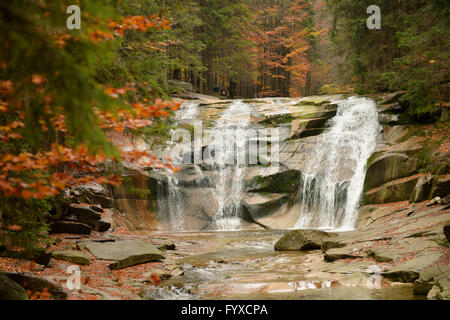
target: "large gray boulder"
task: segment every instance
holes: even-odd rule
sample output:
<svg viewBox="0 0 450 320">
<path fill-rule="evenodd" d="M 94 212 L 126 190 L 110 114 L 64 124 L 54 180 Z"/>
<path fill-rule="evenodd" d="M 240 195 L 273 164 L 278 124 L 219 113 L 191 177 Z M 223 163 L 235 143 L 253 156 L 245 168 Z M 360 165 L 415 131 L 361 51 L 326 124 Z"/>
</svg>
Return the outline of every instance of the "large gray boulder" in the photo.
<svg viewBox="0 0 450 320">
<path fill-rule="evenodd" d="M 284 235 L 281 239 L 276 242 L 275 247 L 275 251 L 305 251 L 310 250 L 321 249 L 322 241 L 330 235 L 326 232 L 317 230 L 294 230 Z"/>
<path fill-rule="evenodd" d="M 0 300 L 28 300 L 28 296 L 25 289 L 15 282 L 10 279 L 6 276 L 4 274 L 0 273 Z"/>
<path fill-rule="evenodd" d="M 110 242 L 101 242 L 87 241 L 84 245 L 97 259 L 114 261 L 108 268 L 115 270 L 124 268 L 135 265 L 164 259 L 164 256 L 158 247 L 143 241 L 133 240 L 120 240 L 122 241 Z"/>
</svg>

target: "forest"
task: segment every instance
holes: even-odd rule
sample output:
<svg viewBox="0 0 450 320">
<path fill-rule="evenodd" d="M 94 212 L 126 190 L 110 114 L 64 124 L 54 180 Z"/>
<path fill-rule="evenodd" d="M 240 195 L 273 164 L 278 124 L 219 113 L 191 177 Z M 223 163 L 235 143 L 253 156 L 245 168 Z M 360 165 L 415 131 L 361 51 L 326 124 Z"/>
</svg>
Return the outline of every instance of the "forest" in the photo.
<svg viewBox="0 0 450 320">
<path fill-rule="evenodd" d="M 0 254 L 5 257 L 33 260 L 45 253 L 52 240 L 49 227 L 51 217 L 63 215 L 67 207 L 66 190 L 91 183 L 118 186 L 124 182 L 117 169 L 122 161 L 131 161 L 148 168 L 167 169 L 175 173 L 180 170 L 169 157 L 157 157 L 149 151 L 130 150 L 112 142 L 112 133 L 168 139 L 172 117 L 183 103 L 170 100 L 190 92 L 212 96 L 218 99 L 256 99 L 276 97 L 297 98 L 318 95 L 350 94 L 371 95 L 379 93 L 404 92 L 399 101 L 412 122 L 423 124 L 447 118 L 450 105 L 450 6 L 447 0 L 360 0 L 91 0 L 55 1 L 9 0 L 0 3 Z M 381 8 L 381 29 L 367 28 L 367 9 L 372 4 Z M 80 7 L 80 29 L 68 29 L 69 5 Z"/>
</svg>

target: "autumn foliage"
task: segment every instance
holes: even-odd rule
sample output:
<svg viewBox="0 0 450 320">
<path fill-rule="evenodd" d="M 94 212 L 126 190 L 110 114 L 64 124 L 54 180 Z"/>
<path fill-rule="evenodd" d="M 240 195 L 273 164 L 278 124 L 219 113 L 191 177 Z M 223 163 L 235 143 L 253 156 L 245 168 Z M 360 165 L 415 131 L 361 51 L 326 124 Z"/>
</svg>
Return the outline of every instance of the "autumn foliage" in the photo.
<svg viewBox="0 0 450 320">
<path fill-rule="evenodd" d="M 45 230 L 42 224 L 42 214 L 50 209 L 52 201 L 67 189 L 90 183 L 118 185 L 122 180 L 110 168 L 120 161 L 134 162 L 146 167 L 164 168 L 176 170 L 167 159 L 159 159 L 145 151 L 138 151 L 132 148 L 122 149 L 106 139 L 106 132 L 129 133 L 141 128 L 152 126 L 157 119 L 166 117 L 179 108 L 179 103 L 161 100 L 154 96 L 146 96 L 138 90 L 141 84 L 116 82 L 112 84 L 99 81 L 94 72 L 98 61 L 114 57 L 115 43 L 130 33 L 156 32 L 170 27 L 170 22 L 157 16 L 134 16 L 114 17 L 100 16 L 92 19 L 97 4 L 103 7 L 102 12 L 115 11 L 106 4 L 96 1 L 84 0 L 83 30 L 71 32 L 65 28 L 65 6 L 57 2 L 13 1 L 0 7 L 0 14 L 2 30 L 9 30 L 0 35 L 0 233 L 7 233 L 10 244 L 16 242 L 13 238 L 19 235 L 25 244 L 34 241 L 29 235 L 35 232 L 40 238 Z"/>
</svg>

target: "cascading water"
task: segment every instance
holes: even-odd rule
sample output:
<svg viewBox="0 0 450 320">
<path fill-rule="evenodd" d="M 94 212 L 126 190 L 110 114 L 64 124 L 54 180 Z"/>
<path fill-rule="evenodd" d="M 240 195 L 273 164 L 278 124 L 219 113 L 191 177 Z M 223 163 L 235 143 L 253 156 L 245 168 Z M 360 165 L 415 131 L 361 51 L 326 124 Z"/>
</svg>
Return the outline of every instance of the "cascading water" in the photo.
<svg viewBox="0 0 450 320">
<path fill-rule="evenodd" d="M 234 101 L 222 115 L 211 133 L 215 137 L 222 137 L 216 142 L 215 151 L 221 150 L 215 156 L 215 160 L 217 164 L 216 174 L 217 178 L 215 193 L 219 208 L 214 218 L 215 225 L 221 230 L 235 230 L 240 228 L 241 193 L 243 189 L 243 180 L 246 170 L 245 156 L 246 152 L 246 130 L 250 123 L 251 110 L 249 105 L 239 101 Z"/>
<path fill-rule="evenodd" d="M 214 175 L 205 175 L 199 164 L 194 164 L 191 169 L 199 175 L 199 180 L 206 181 L 206 185 L 213 186 L 213 195 L 218 204 L 218 210 L 212 218 L 214 227 L 219 230 L 236 230 L 240 228 L 241 193 L 243 189 L 243 181 L 246 171 L 245 157 L 246 153 L 246 130 L 250 123 L 251 110 L 249 105 L 237 100 L 230 104 L 228 108 L 224 111 L 214 127 L 204 135 L 214 137 L 213 147 L 214 151 L 213 163 L 208 163 L 214 167 Z M 159 193 L 158 201 L 159 211 L 163 214 L 168 212 L 169 223 L 172 229 L 180 231 L 184 230 L 184 203 L 186 199 L 180 184 L 177 174 L 167 173 L 167 189 L 165 193 Z M 175 118 L 175 125 L 186 123 L 196 123 L 199 111 L 199 105 L 194 103 L 187 103 L 182 105 Z M 176 165 L 182 165 L 183 157 L 173 148 L 170 154 Z M 160 181 L 160 189 L 163 190 L 163 183 Z"/>
<path fill-rule="evenodd" d="M 167 213 L 168 215 L 169 224 L 173 230 L 180 231 L 184 230 L 184 220 L 183 193 L 180 187 L 178 178 L 177 178 L 176 174 L 169 172 L 167 175 L 167 194 L 158 193 L 158 210 L 163 213 Z M 177 112 L 175 118 L 175 125 L 192 122 L 196 120 L 198 113 L 199 104 L 194 102 L 189 102 L 183 104 Z M 182 165 L 182 155 L 177 154 L 177 150 L 175 147 L 169 155 L 173 160 L 175 165 Z M 158 182 L 159 189 L 163 190 L 163 182 Z"/>
<path fill-rule="evenodd" d="M 338 105 L 338 113 L 331 121 L 329 130 L 318 137 L 317 143 L 308 157 L 305 169 L 301 176 L 302 188 L 297 197 L 301 212 L 295 228 L 340 229 L 353 229 L 356 222 L 360 198 L 363 190 L 366 162 L 374 151 L 379 128 L 377 110 L 375 102 L 369 99 L 352 97 L 348 99 L 336 101 Z"/>
</svg>

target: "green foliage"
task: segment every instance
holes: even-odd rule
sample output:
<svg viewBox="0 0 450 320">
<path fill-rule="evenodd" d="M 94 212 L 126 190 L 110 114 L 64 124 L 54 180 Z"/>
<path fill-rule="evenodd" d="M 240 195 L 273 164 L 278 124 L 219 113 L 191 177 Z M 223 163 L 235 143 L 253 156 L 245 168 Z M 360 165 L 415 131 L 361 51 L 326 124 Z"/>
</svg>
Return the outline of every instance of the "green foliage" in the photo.
<svg viewBox="0 0 450 320">
<path fill-rule="evenodd" d="M 327 5 L 334 19 L 334 27 L 331 33 L 335 54 L 342 55 L 345 59 L 339 70 L 345 82 L 355 85 L 358 93 L 369 93 L 377 91 L 385 91 L 408 90 L 408 94 L 404 96 L 404 103 L 408 104 L 410 113 L 420 118 L 440 111 L 441 107 L 435 104 L 449 101 L 449 92 L 448 88 L 449 76 L 448 67 L 450 63 L 450 34 L 449 26 L 450 8 L 445 0 L 424 0 L 374 1 L 328 0 Z M 381 7 L 382 25 L 381 30 L 369 30 L 366 26 L 366 20 L 369 15 L 365 13 L 368 5 L 377 5 Z"/>
<path fill-rule="evenodd" d="M 0 246 L 6 246 L 6 251 L 4 253 L 11 257 L 17 257 L 30 259 L 41 253 L 49 243 L 49 238 L 47 232 L 47 228 L 45 215 L 52 207 L 50 202 L 43 200 L 25 200 L 16 198 L 2 197 L 1 200 L 0 212 Z M 20 226 L 20 230 L 15 230 L 13 226 Z"/>
<path fill-rule="evenodd" d="M 10 80 L 17 84 L 14 95 L 25 97 L 25 111 L 26 139 L 35 146 L 47 145 L 57 139 L 56 132 L 44 133 L 40 124 L 43 119 L 48 125 L 51 121 L 42 108 L 43 95 L 35 94 L 36 85 L 30 79 L 32 75 L 39 75 L 45 79 L 47 93 L 51 95 L 51 108 L 62 107 L 64 112 L 69 132 L 75 143 L 86 143 L 93 149 L 102 148 L 105 152 L 113 153 L 114 149 L 107 141 L 103 133 L 97 126 L 93 106 L 104 109 L 111 106 L 111 99 L 104 95 L 101 88 L 94 81 L 93 74 L 99 60 L 106 60 L 110 44 L 106 42 L 94 46 L 84 30 L 79 31 L 75 30 L 62 47 L 56 40 L 57 36 L 66 33 L 67 6 L 58 1 L 44 2 L 14 0 L 5 2 L 0 5 L 0 42 L 4 47 L 0 52 L 0 61 L 6 62 L 6 68 L 0 71 L 0 79 Z M 89 17 L 94 15 L 106 21 L 107 17 L 115 17 L 114 13 L 108 5 L 109 1 L 80 0 L 84 22 L 92 27 L 94 24 Z"/>
</svg>

